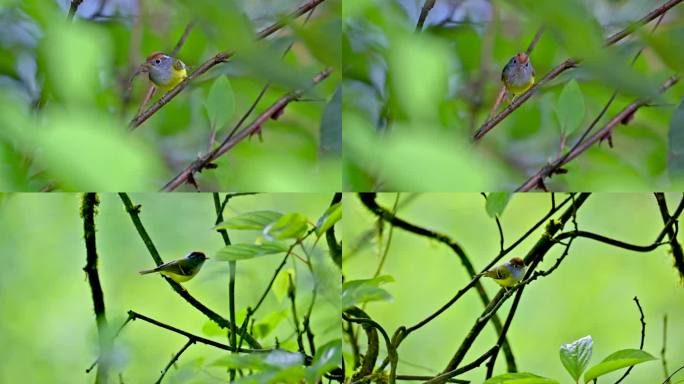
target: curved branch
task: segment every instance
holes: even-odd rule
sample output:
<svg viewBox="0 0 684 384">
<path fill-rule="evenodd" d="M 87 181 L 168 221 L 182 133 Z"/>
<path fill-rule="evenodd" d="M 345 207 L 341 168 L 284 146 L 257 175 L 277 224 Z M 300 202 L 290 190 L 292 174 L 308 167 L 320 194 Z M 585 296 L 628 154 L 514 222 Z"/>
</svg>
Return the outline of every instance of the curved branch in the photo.
<svg viewBox="0 0 684 384">
<path fill-rule="evenodd" d="M 130 123 L 131 130 L 139 126 L 181 92 L 190 82 L 216 65 L 225 62 L 235 54 L 231 51 L 224 51 L 218 53 L 214 56 L 203 63 L 192 73 L 175 87 L 165 94 L 156 102 L 146 110 L 133 118 Z M 295 11 L 290 14 L 290 18 L 295 18 L 300 16 L 327 0 L 309 0 L 308 2 L 298 7 Z M 279 21 L 257 33 L 257 39 L 263 39 L 284 27 L 283 22 Z"/>
<path fill-rule="evenodd" d="M 670 229 L 667 233 L 669 239 L 675 267 L 679 271 L 680 279 L 684 282 L 684 253 L 681 245 L 678 241 L 674 230 Z M 663 193 L 655 193 L 656 200 L 658 204 L 663 222 L 665 224 L 670 220 L 670 216 L 665 197 Z"/>
<path fill-rule="evenodd" d="M 641 336 L 639 349 L 642 350 L 644 345 L 646 324 L 644 318 L 644 314 L 642 308 L 640 304 L 637 295 L 633 299 L 637 306 L 640 314 L 641 332 Z M 634 366 L 630 366 L 623 375 L 613 384 L 618 384 L 624 380 L 629 374 L 632 370 Z"/>
<path fill-rule="evenodd" d="M 249 126 L 232 136 L 226 137 L 220 145 L 210 152 L 202 156 L 193 162 L 165 185 L 162 190 L 168 192 L 173 191 L 181 185 L 187 182 L 194 184 L 194 174 L 206 168 L 216 168 L 212 162 L 226 153 L 241 141 L 260 130 L 263 124 L 270 119 L 277 118 L 288 104 L 298 99 L 304 92 L 304 90 L 298 90 L 287 94 L 279 99 L 255 119 Z M 326 68 L 312 79 L 313 86 L 326 79 L 332 73 L 332 68 Z"/>
</svg>

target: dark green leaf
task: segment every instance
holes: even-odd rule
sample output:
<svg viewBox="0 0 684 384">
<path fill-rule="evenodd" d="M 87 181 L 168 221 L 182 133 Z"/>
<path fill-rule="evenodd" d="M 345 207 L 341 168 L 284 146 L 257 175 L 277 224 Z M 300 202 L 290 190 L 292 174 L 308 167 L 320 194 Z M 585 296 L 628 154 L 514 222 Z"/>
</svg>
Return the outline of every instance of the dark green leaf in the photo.
<svg viewBox="0 0 684 384">
<path fill-rule="evenodd" d="M 307 369 L 306 378 L 308 383 L 316 383 L 323 375 L 336 367 L 341 366 L 342 360 L 342 341 L 338 339 L 327 343 L 321 347 L 317 349 L 316 354 L 311 365 Z"/>
<path fill-rule="evenodd" d="M 600 363 L 589 369 L 584 376 L 584 381 L 586 383 L 596 378 L 619 369 L 631 366 L 656 359 L 656 358 L 644 351 L 636 349 L 624 349 L 616 352 L 608 356 Z"/>
<path fill-rule="evenodd" d="M 556 108 L 556 112 L 560 123 L 561 130 L 563 134 L 568 135 L 575 131 L 581 125 L 585 112 L 585 107 L 584 98 L 577 81 L 573 79 L 566 84 L 561 92 Z"/>
<path fill-rule="evenodd" d="M 326 232 L 330 228 L 342 218 L 342 202 L 333 205 L 329 207 L 319 219 L 316 224 L 316 232 L 319 236 Z"/>
<path fill-rule="evenodd" d="M 308 220 L 304 215 L 297 213 L 290 213 L 282 216 L 278 220 L 264 228 L 263 233 L 268 238 L 281 240 L 291 238 L 298 238 L 306 232 L 308 225 Z"/>
<path fill-rule="evenodd" d="M 498 216 L 499 217 L 501 216 L 510 199 L 513 194 L 506 192 L 492 192 L 487 195 L 486 202 L 486 211 L 489 216 L 493 218 Z"/>
<path fill-rule="evenodd" d="M 336 90 L 332 98 L 325 108 L 321 122 L 320 131 L 320 137 L 319 150 L 322 155 L 334 155 L 339 156 L 342 151 L 342 88 L 340 84 Z"/>
<path fill-rule="evenodd" d="M 670 127 L 668 135 L 668 171 L 670 176 L 678 178 L 684 176 L 684 100 L 683 98 L 679 105 L 673 114 L 670 123 Z"/>
<path fill-rule="evenodd" d="M 228 218 L 214 227 L 214 229 L 233 229 L 256 230 L 263 230 L 264 227 L 278 220 L 282 215 L 281 213 L 273 211 L 263 210 L 265 211 L 255 211 L 249 212 Z"/>
<path fill-rule="evenodd" d="M 256 257 L 285 252 L 288 250 L 288 246 L 280 242 L 274 241 L 267 241 L 260 244 L 243 244 L 239 243 L 226 246 L 218 251 L 215 258 L 220 261 L 233 261 L 249 259 Z"/>
<path fill-rule="evenodd" d="M 379 287 L 381 285 L 385 283 L 395 281 L 390 275 L 383 275 L 372 279 L 352 280 L 344 283 L 342 289 L 342 308 L 343 310 L 358 304 L 373 301 L 386 301 L 391 299 L 391 295 L 385 290 Z"/>
<path fill-rule="evenodd" d="M 560 350 L 560 358 L 563 365 L 574 380 L 577 381 L 587 367 L 592 354 L 593 341 L 590 335 L 577 340 L 570 344 L 562 344 Z"/>
<path fill-rule="evenodd" d="M 230 120 L 234 113 L 235 109 L 235 98 L 233 90 L 227 76 L 219 76 L 214 82 L 210 90 L 207 98 L 205 102 L 205 107 L 209 118 L 210 126 L 214 129 L 218 131 Z"/>
</svg>

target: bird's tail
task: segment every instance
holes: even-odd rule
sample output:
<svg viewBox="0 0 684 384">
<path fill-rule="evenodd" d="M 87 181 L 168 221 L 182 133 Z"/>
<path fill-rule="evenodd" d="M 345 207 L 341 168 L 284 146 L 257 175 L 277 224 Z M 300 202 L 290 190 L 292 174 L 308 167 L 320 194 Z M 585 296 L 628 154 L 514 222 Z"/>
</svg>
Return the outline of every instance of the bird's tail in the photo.
<svg viewBox="0 0 684 384">
<path fill-rule="evenodd" d="M 152 268 L 154 269 L 143 270 L 139 271 L 139 274 L 144 275 L 144 274 L 148 274 L 158 272 L 158 268 Z"/>
</svg>

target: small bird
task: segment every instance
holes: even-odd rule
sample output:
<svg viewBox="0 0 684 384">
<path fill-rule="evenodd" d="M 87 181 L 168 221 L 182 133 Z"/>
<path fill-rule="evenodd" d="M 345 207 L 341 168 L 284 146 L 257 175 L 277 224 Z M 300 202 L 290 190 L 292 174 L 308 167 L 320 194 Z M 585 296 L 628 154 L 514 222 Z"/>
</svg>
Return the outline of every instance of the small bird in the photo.
<svg viewBox="0 0 684 384">
<path fill-rule="evenodd" d="M 512 57 L 504 67 L 501 75 L 501 79 L 507 89 L 514 97 L 527 91 L 535 82 L 535 73 L 531 63 L 527 54 L 523 52 L 524 53 L 519 53 Z"/>
<path fill-rule="evenodd" d="M 143 66 L 144 70 L 148 72 L 150 81 L 154 83 L 156 87 L 165 92 L 172 89 L 187 77 L 187 70 L 185 64 L 180 60 L 159 52 L 155 52 L 149 56 Z"/>
<path fill-rule="evenodd" d="M 506 262 L 494 267 L 478 275 L 492 278 L 496 283 L 503 287 L 512 287 L 519 283 L 523 278 L 526 272 L 526 267 L 522 258 L 515 257 Z"/>
<path fill-rule="evenodd" d="M 200 270 L 207 258 L 203 252 L 194 251 L 183 258 L 167 262 L 153 269 L 145 270 L 139 272 L 141 275 L 158 272 L 170 278 L 179 283 L 187 281 L 193 278 Z"/>
</svg>

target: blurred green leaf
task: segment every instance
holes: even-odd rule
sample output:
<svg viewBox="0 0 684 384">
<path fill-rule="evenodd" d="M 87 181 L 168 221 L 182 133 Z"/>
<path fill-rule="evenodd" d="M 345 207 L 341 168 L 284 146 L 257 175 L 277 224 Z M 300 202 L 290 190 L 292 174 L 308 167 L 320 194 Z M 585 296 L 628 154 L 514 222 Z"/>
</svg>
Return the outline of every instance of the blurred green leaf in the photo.
<svg viewBox="0 0 684 384">
<path fill-rule="evenodd" d="M 485 206 L 487 214 L 492 218 L 501 216 L 511 197 L 512 197 L 512 193 L 506 192 L 494 192 L 487 194 L 486 202 L 486 206 Z"/>
<path fill-rule="evenodd" d="M 319 149 L 320 153 L 325 155 L 329 154 L 337 156 L 341 155 L 342 151 L 342 87 L 340 84 L 337 88 L 332 98 L 325 108 L 321 122 L 320 129 L 320 136 Z"/>
<path fill-rule="evenodd" d="M 677 178 L 684 176 L 684 100 L 683 98 L 679 105 L 675 110 L 670 121 L 670 126 L 668 134 L 668 172 L 670 177 Z"/>
<path fill-rule="evenodd" d="M 328 342 L 317 350 L 312 363 L 307 369 L 306 376 L 307 383 L 316 383 L 324 374 L 337 367 L 342 365 L 342 341 L 339 339 Z"/>
<path fill-rule="evenodd" d="M 559 120 L 562 133 L 567 136 L 571 134 L 579 127 L 583 120 L 585 113 L 585 108 L 584 97 L 576 80 L 572 78 L 563 88 L 555 109 Z"/>
<path fill-rule="evenodd" d="M 558 384 L 559 382 L 555 380 L 546 378 L 530 373 L 506 373 L 508 374 L 499 375 L 491 378 L 485 381 L 484 384 Z"/>
<path fill-rule="evenodd" d="M 383 284 L 394 281 L 392 277 L 388 275 L 385 275 L 370 279 L 353 280 L 344 282 L 342 289 L 341 306 L 343 310 L 356 305 L 372 301 L 387 301 L 392 298 L 389 292 L 379 287 Z"/>
<path fill-rule="evenodd" d="M 664 62 L 672 69 L 679 72 L 684 72 L 684 28 L 679 27 L 673 28 L 661 28 L 656 34 L 646 33 L 641 33 L 641 36 Z"/>
<path fill-rule="evenodd" d="M 207 98 L 205 102 L 205 106 L 209 119 L 211 128 L 217 130 L 217 131 L 224 127 L 227 122 L 231 119 L 235 111 L 235 98 L 233 90 L 227 76 L 218 76 L 214 82 L 210 90 Z"/>
<path fill-rule="evenodd" d="M 342 61 L 341 52 L 342 52 L 340 43 L 341 41 L 342 27 L 339 18 L 324 17 L 310 20 L 306 25 L 301 25 L 296 22 L 291 23 L 291 27 L 309 49 L 312 55 L 316 57 L 321 63 L 334 68 L 340 68 Z"/>
<path fill-rule="evenodd" d="M 282 240 L 290 238 L 298 238 L 305 233 L 308 227 L 308 220 L 304 215 L 297 213 L 290 213 L 282 216 L 276 221 L 264 228 L 263 231 L 264 236 L 270 239 L 275 239 Z"/>
<path fill-rule="evenodd" d="M 211 320 L 207 320 L 202 327 L 201 331 L 203 335 L 211 337 L 217 336 L 221 336 L 225 337 L 227 333 L 227 329 L 222 329 L 217 323 Z"/>
<path fill-rule="evenodd" d="M 276 277 L 273 284 L 272 291 L 276 297 L 279 303 L 286 297 L 288 290 L 290 286 L 290 279 L 295 280 L 295 270 L 291 268 L 287 268 L 281 270 Z"/>
<path fill-rule="evenodd" d="M 578 381 L 580 377 L 588 365 L 592 355 L 593 341 L 591 336 L 586 336 L 568 344 L 563 344 L 560 348 L 560 358 L 563 365 L 574 380 Z"/>
<path fill-rule="evenodd" d="M 600 363 L 589 369 L 584 376 L 585 384 L 596 378 L 619 369 L 631 366 L 656 359 L 656 358 L 644 351 L 636 349 L 625 349 L 616 352 L 608 356 Z"/>
<path fill-rule="evenodd" d="M 316 231 L 319 236 L 323 234 L 342 218 L 342 202 L 331 205 L 318 220 L 316 224 Z"/>
<path fill-rule="evenodd" d="M 239 243 L 226 246 L 218 251 L 215 257 L 220 261 L 235 261 L 249 259 L 257 257 L 280 253 L 287 252 L 289 246 L 277 241 L 268 241 L 261 244 L 245 244 Z"/>
<path fill-rule="evenodd" d="M 234 216 L 228 218 L 214 227 L 215 230 L 224 229 L 258 230 L 263 230 L 264 227 L 278 220 L 282 215 L 281 213 L 273 211 L 264 210 L 262 211 L 256 211 L 248 212 Z"/>
<path fill-rule="evenodd" d="M 288 308 L 283 310 L 270 312 L 266 315 L 258 320 L 254 325 L 254 336 L 258 339 L 263 339 L 269 335 L 280 323 L 283 320 L 287 318 L 290 313 Z"/>
</svg>

